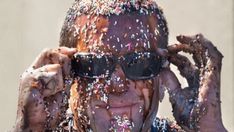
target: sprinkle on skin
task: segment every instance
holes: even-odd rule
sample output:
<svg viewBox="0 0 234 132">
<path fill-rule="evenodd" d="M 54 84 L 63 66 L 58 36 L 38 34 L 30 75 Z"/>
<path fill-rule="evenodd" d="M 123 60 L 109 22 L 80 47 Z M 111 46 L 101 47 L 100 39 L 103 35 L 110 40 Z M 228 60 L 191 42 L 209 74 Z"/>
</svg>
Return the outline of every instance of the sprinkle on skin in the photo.
<svg viewBox="0 0 234 132">
<path fill-rule="evenodd" d="M 125 47 L 128 47 L 128 51 L 132 50 L 131 49 L 131 47 L 132 43 L 127 43 L 129 44 L 125 45 Z"/>
<path fill-rule="evenodd" d="M 139 19 L 136 19 L 137 24 L 139 21 Z"/>
<path fill-rule="evenodd" d="M 148 43 L 148 47 L 150 50 L 151 46 L 150 48 L 150 42 L 148 40 L 147 45 Z"/>
<path fill-rule="evenodd" d="M 126 32 L 124 35 L 124 37 L 125 39 L 128 35 Z"/>
<path fill-rule="evenodd" d="M 121 44 L 121 48 L 123 48 L 123 44 Z"/>
<path fill-rule="evenodd" d="M 114 26 L 116 26 L 118 22 L 116 20 L 114 23 Z"/>
<path fill-rule="evenodd" d="M 158 35 L 159 33 L 158 29 L 156 28 L 154 32 L 155 32 L 155 35 Z"/>
<path fill-rule="evenodd" d="M 144 33 L 145 38 L 148 39 L 147 35 Z"/>
<path fill-rule="evenodd" d="M 139 44 L 140 43 L 136 43 L 136 48 Z"/>
<path fill-rule="evenodd" d="M 144 42 L 144 46 L 145 48 L 147 44 Z"/>
<path fill-rule="evenodd" d="M 120 40 L 117 36 L 117 41 L 119 44 Z"/>
<path fill-rule="evenodd" d="M 143 112 L 143 108 L 144 107 L 140 106 L 139 111 L 139 113 Z"/>
<path fill-rule="evenodd" d="M 140 22 L 141 27 L 144 27 L 143 22 Z"/>
<path fill-rule="evenodd" d="M 106 33 L 108 30 L 108 28 L 103 28 L 102 31 L 104 33 Z"/>
<path fill-rule="evenodd" d="M 131 37 L 131 39 L 135 39 L 135 34 L 132 34 Z"/>
</svg>

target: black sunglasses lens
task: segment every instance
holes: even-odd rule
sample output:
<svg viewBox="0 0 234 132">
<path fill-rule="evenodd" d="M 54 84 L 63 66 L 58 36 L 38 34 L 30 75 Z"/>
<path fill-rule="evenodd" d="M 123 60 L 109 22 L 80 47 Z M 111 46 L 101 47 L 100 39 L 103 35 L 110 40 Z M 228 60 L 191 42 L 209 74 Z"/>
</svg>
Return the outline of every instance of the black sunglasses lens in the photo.
<svg viewBox="0 0 234 132">
<path fill-rule="evenodd" d="M 126 56 L 126 58 L 124 62 L 123 68 L 125 72 L 126 75 L 131 79 L 135 80 L 144 79 L 148 79 L 152 77 L 157 75 L 159 73 L 161 66 L 161 58 L 160 58 L 154 53 L 146 52 L 148 53 L 138 53 Z"/>
<path fill-rule="evenodd" d="M 124 60 L 121 61 L 121 65 L 126 75 L 129 79 L 135 80 L 148 79 L 152 77 L 157 75 L 160 71 L 162 63 L 162 61 L 160 57 L 155 53 L 147 52 L 141 52 L 143 53 L 139 53 L 129 54 L 124 56 Z M 113 56 L 109 56 L 105 55 L 101 56 L 99 55 L 97 56 L 93 54 L 78 54 L 72 58 L 72 69 L 74 73 L 75 77 L 76 76 L 91 78 L 109 77 L 112 73 L 115 67 L 116 61 Z"/>
<path fill-rule="evenodd" d="M 96 78 L 108 76 L 111 71 L 112 61 L 109 60 L 111 59 L 105 56 L 97 56 L 92 54 L 86 55 L 77 54 L 72 61 L 72 68 L 76 77 L 77 76 L 92 78 Z"/>
</svg>

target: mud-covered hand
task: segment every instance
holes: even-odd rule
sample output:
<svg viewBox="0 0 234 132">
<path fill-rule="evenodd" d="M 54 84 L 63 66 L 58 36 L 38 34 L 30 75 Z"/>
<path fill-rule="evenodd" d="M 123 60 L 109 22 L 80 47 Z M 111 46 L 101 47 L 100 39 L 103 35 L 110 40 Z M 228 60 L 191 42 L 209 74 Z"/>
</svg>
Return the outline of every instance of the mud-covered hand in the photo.
<svg viewBox="0 0 234 132">
<path fill-rule="evenodd" d="M 170 97 L 170 101 L 172 105 L 173 110 L 173 114 L 177 122 L 181 127 L 187 131 L 192 131 L 221 132 L 226 131 L 223 125 L 221 116 L 220 85 L 222 59 L 223 57 L 222 55 L 212 43 L 212 42 L 203 37 L 204 36 L 200 34 L 192 36 L 185 36 L 181 35 L 176 38 L 181 43 L 177 44 L 168 46 L 168 60 L 177 67 L 181 75 L 186 79 L 188 83 L 188 87 L 182 88 L 177 78 L 173 72 L 166 68 L 160 73 L 162 85 L 166 87 L 169 93 Z M 187 53 L 192 54 L 193 59 L 195 64 L 191 63 L 189 59 L 182 55 L 178 53 L 181 51 Z"/>
<path fill-rule="evenodd" d="M 36 59 L 30 67 L 30 68 L 25 71 L 22 75 L 20 80 L 19 93 L 18 106 L 16 122 L 15 126 L 14 131 L 44 131 L 49 128 L 54 128 L 58 125 L 59 121 L 63 119 L 64 117 L 63 113 L 66 111 L 66 106 L 64 106 L 66 100 L 64 100 L 66 95 L 64 91 L 65 90 L 64 83 L 64 79 L 69 76 L 70 72 L 71 64 L 69 56 L 73 55 L 76 51 L 76 49 L 72 49 L 64 47 L 61 47 L 57 49 L 48 49 L 43 51 Z"/>
</svg>

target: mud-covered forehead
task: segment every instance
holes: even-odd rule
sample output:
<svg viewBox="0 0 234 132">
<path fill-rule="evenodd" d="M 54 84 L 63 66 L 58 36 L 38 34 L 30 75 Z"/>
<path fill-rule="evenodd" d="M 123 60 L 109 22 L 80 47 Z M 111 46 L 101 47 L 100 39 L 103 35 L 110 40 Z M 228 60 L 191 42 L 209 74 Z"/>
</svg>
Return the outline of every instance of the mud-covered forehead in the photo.
<svg viewBox="0 0 234 132">
<path fill-rule="evenodd" d="M 131 13 L 127 13 L 119 15 L 104 16 L 90 15 L 82 15 L 77 18 L 75 25 L 77 33 L 77 41 L 76 45 L 79 52 L 108 52 L 120 54 L 125 54 L 129 52 L 144 51 L 155 51 L 158 46 L 159 41 L 158 40 L 160 36 L 156 17 L 156 13 L 152 12 L 147 15 L 145 14 L 140 14 L 136 12 Z"/>
</svg>

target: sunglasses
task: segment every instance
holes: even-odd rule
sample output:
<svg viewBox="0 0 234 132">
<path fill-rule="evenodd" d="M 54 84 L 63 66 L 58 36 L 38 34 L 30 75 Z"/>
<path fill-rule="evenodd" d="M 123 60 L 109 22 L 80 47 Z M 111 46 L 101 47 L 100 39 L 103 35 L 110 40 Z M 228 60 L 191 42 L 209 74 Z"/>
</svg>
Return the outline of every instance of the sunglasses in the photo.
<svg viewBox="0 0 234 132">
<path fill-rule="evenodd" d="M 105 54 L 105 55 L 90 53 L 78 53 L 73 56 L 71 64 L 72 64 L 72 70 L 75 76 L 83 77 L 88 78 L 94 79 L 97 78 L 105 78 L 110 77 L 111 74 L 115 71 L 117 63 L 118 64 L 119 64 L 123 70 L 124 73 L 127 78 L 133 80 L 140 80 L 149 79 L 157 75 L 160 71 L 162 64 L 162 59 L 157 53 L 153 52 L 139 52 L 135 53 L 132 53 L 119 57 L 111 55 Z"/>
</svg>

